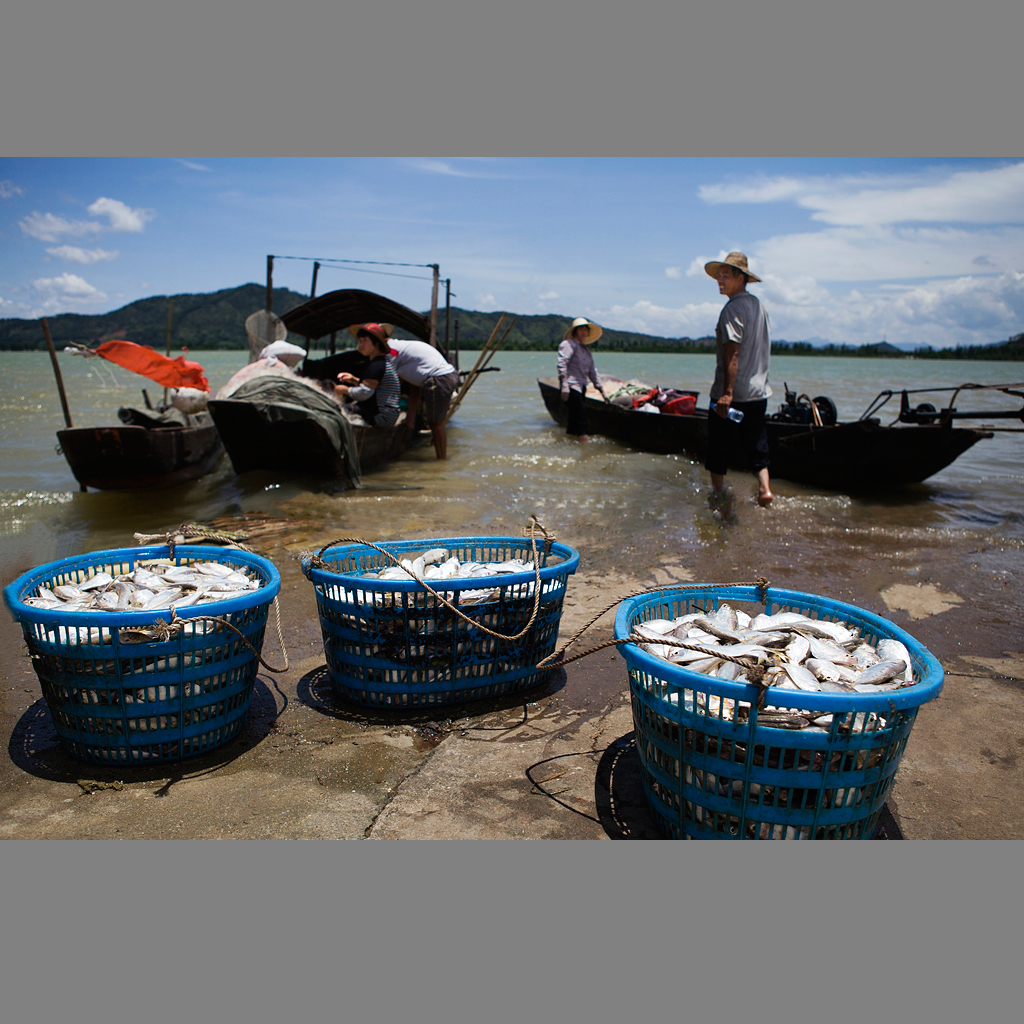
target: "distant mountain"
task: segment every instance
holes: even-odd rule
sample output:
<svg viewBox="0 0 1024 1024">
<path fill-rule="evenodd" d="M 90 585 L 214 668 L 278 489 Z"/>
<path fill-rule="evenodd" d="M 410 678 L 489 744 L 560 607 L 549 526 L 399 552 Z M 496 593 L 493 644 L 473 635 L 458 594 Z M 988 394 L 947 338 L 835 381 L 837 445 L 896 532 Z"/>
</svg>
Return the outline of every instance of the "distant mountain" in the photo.
<svg viewBox="0 0 1024 1024">
<path fill-rule="evenodd" d="M 505 350 L 556 350 L 574 317 L 551 314 L 543 315 L 506 314 L 507 318 L 515 315 L 516 322 L 504 345 Z M 597 344 L 599 350 L 669 352 L 706 351 L 716 343 L 713 337 L 691 339 L 686 337 L 675 339 L 603 328 L 603 333 Z M 454 341 L 454 323 L 458 321 L 459 349 L 478 349 L 488 340 L 503 311 L 483 312 L 452 308 L 450 315 L 452 324 L 451 341 Z M 442 308 L 438 316 L 438 337 L 442 345 L 445 335 L 445 314 Z"/>
<path fill-rule="evenodd" d="M 183 346 L 193 350 L 226 349 L 247 349 L 248 345 L 244 324 L 246 317 L 265 306 L 266 292 L 265 285 L 247 284 L 240 287 L 203 294 L 180 294 L 174 296 L 171 341 L 172 355 Z M 163 350 L 167 339 L 168 296 L 152 296 L 129 304 L 115 311 L 98 315 L 62 314 L 47 319 L 52 338 L 58 349 L 71 342 L 91 344 L 113 339 L 126 340 Z M 38 320 L 2 319 L 0 323 L 0 350 L 26 350 L 45 349 L 45 340 Z M 273 292 L 273 311 L 282 314 L 306 301 L 308 297 L 284 288 L 275 288 Z"/>
<path fill-rule="evenodd" d="M 171 350 L 247 349 L 244 319 L 265 305 L 265 286 L 252 283 L 211 293 L 174 295 Z M 166 343 L 168 296 L 155 296 L 137 301 L 109 313 L 97 315 L 61 314 L 47 319 L 52 337 L 58 349 L 71 342 L 92 344 L 118 338 L 163 349 Z M 943 349 L 919 348 L 911 351 L 886 342 L 860 346 L 835 345 L 818 338 L 792 343 L 781 340 L 772 343 L 776 354 L 948 359 L 1024 360 L 1024 333 L 999 343 Z M 714 347 L 714 337 L 668 338 L 605 328 L 597 349 L 607 351 L 707 353 Z M 506 350 L 555 350 L 572 320 L 572 316 L 513 314 L 517 320 L 504 346 Z M 500 319 L 501 311 L 485 312 L 451 308 L 452 343 L 457 320 L 460 348 L 465 350 L 480 349 Z M 46 348 L 39 320 L 0 319 L 0 350 L 37 350 Z M 308 296 L 278 287 L 273 292 L 273 311 L 282 314 L 307 301 Z M 438 312 L 438 339 L 443 345 L 445 333 L 444 309 Z M 289 334 L 291 341 L 304 345 L 304 338 Z"/>
</svg>

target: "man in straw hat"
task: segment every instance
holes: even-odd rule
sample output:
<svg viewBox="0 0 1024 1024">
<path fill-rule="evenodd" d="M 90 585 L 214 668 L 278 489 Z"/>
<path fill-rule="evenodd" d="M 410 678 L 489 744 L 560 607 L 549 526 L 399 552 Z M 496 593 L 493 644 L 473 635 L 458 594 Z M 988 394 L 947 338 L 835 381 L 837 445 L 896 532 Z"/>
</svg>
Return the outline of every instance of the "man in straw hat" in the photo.
<svg viewBox="0 0 1024 1024">
<path fill-rule="evenodd" d="M 588 441 L 588 425 L 584 399 L 589 379 L 607 400 L 589 348 L 602 334 L 602 328 L 583 317 L 577 317 L 566 331 L 558 349 L 558 372 L 562 402 L 568 402 L 568 413 L 567 434 L 576 436 L 580 443 Z"/>
<path fill-rule="evenodd" d="M 705 466 L 710 473 L 714 497 L 721 497 L 725 486 L 725 475 L 734 452 L 744 454 L 757 478 L 757 503 L 767 507 L 773 499 L 769 481 L 769 458 L 765 418 L 768 398 L 772 393 L 768 380 L 771 341 L 768 318 L 758 298 L 746 291 L 747 283 L 762 280 L 748 270 L 747 257 L 741 252 L 731 252 L 724 260 L 705 263 L 706 274 L 718 281 L 719 292 L 729 298 L 720 315 L 716 330 L 716 372 L 711 391 L 712 408 L 708 423 L 708 449 Z M 730 416 L 731 409 L 743 413 L 740 423 Z"/>
</svg>

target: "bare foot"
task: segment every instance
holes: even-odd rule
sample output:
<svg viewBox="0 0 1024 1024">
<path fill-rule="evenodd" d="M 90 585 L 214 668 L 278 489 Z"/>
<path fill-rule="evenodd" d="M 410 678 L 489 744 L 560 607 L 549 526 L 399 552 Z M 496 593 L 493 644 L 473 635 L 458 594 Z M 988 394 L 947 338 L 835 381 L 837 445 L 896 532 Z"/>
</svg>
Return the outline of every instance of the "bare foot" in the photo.
<svg viewBox="0 0 1024 1024">
<path fill-rule="evenodd" d="M 770 506 L 773 500 L 773 495 L 769 490 L 758 495 L 757 502 L 761 507 L 766 507 Z"/>
</svg>

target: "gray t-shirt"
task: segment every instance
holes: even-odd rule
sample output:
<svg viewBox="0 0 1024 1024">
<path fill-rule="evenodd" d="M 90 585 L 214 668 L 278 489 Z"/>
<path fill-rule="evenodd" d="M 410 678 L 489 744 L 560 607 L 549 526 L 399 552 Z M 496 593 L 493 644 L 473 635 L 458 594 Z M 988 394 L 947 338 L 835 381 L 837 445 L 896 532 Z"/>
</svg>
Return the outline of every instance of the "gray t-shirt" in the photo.
<svg viewBox="0 0 1024 1024">
<path fill-rule="evenodd" d="M 732 297 L 721 312 L 716 329 L 716 372 L 710 395 L 711 401 L 715 403 L 724 391 L 725 364 L 724 351 L 726 341 L 739 344 L 738 368 L 733 391 L 733 402 L 759 401 L 773 394 L 768 382 L 768 375 L 771 343 L 768 317 L 757 297 L 745 291 Z"/>
</svg>

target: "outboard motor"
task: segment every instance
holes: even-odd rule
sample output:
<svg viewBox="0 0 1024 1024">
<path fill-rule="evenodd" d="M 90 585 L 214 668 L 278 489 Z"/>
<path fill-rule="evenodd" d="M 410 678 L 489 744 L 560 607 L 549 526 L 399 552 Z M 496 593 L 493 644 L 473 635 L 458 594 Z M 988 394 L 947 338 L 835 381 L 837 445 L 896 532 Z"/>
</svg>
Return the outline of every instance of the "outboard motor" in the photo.
<svg viewBox="0 0 1024 1024">
<path fill-rule="evenodd" d="M 795 391 L 790 390 L 786 382 L 785 387 L 785 403 L 780 405 L 779 411 L 770 417 L 774 421 L 812 426 L 832 426 L 836 424 L 838 417 L 836 405 L 829 397 L 819 396 L 812 399 L 804 393 L 798 396 Z"/>
</svg>

